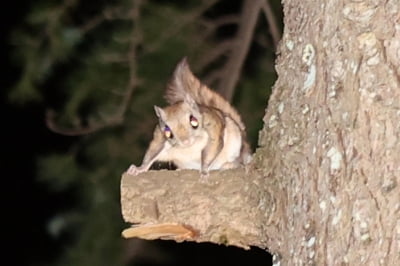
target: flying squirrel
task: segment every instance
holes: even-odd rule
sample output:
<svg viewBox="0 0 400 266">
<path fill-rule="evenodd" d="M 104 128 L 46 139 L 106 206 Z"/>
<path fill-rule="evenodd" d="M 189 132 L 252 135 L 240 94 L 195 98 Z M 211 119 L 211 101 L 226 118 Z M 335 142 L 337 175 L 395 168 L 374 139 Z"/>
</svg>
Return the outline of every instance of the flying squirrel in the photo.
<svg viewBox="0 0 400 266">
<path fill-rule="evenodd" d="M 251 151 L 246 139 L 245 126 L 239 114 L 223 97 L 200 82 L 192 73 L 185 57 L 179 62 L 174 71 L 172 78 L 168 84 L 166 90 L 165 99 L 170 105 L 164 108 L 153 106 L 159 122 L 154 131 L 152 140 L 145 154 L 142 164 L 138 167 L 132 164 L 127 171 L 128 174 L 135 175 L 148 170 L 155 161 L 170 162 L 174 163 L 178 169 L 196 169 L 200 171 L 202 177 L 207 177 L 210 170 L 237 168 L 251 162 Z"/>
</svg>

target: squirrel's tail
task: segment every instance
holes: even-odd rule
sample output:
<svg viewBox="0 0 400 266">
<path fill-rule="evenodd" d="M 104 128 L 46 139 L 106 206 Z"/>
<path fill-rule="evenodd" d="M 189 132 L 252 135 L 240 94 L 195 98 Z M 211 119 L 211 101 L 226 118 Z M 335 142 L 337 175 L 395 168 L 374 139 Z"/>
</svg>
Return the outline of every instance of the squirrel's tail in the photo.
<svg viewBox="0 0 400 266">
<path fill-rule="evenodd" d="M 224 113 L 229 116 L 235 121 L 242 131 L 245 131 L 245 127 L 238 112 L 231 106 L 229 102 L 220 95 L 203 84 L 194 76 L 189 67 L 186 57 L 180 61 L 175 69 L 173 76 L 167 87 L 166 91 L 165 98 L 170 105 L 185 100 L 185 96 L 190 96 L 198 104 L 215 108 L 220 110 Z"/>
</svg>

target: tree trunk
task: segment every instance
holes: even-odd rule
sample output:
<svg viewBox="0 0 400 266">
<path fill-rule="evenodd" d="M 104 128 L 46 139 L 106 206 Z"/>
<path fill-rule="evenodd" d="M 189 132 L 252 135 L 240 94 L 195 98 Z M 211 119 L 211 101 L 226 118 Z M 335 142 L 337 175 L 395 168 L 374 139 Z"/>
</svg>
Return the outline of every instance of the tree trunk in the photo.
<svg viewBox="0 0 400 266">
<path fill-rule="evenodd" d="M 122 181 L 122 206 L 125 220 L 141 225 L 156 224 L 169 224 L 180 225 L 188 230 L 189 234 L 163 235 L 159 237 L 231 244 L 245 247 L 253 245 L 269 249 L 283 265 L 397 265 L 400 260 L 400 31 L 400 4 L 398 0 L 343 1 L 285 0 L 284 5 L 284 32 L 276 67 L 279 75 L 264 118 L 264 127 L 260 133 L 259 146 L 253 164 L 246 173 L 242 170 L 211 173 L 210 184 L 199 184 L 190 171 L 162 172 L 133 177 L 125 175 Z M 185 176 L 189 179 L 187 184 L 183 181 Z M 157 178 L 147 178 L 154 174 Z"/>
<path fill-rule="evenodd" d="M 264 120 L 265 125 L 260 138 L 265 177 L 279 180 L 279 186 L 285 206 L 285 213 L 279 220 L 280 241 L 269 245 L 283 256 L 286 265 L 293 265 L 313 263 L 317 265 L 397 265 L 400 260 L 400 101 L 399 67 L 400 57 L 400 1 L 333 1 L 293 0 L 284 2 L 285 26 L 277 67 L 279 78 L 275 85 Z"/>
</svg>

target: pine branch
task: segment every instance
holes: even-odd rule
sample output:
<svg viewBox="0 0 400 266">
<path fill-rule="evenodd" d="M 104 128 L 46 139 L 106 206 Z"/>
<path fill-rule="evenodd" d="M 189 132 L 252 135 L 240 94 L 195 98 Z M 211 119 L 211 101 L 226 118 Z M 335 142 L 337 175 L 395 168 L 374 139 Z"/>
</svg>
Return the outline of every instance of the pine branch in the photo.
<svg viewBox="0 0 400 266">
<path fill-rule="evenodd" d="M 262 6 L 262 10 L 265 15 L 266 18 L 269 25 L 269 30 L 272 37 L 275 49 L 275 51 L 281 38 L 281 32 L 278 25 L 277 24 L 276 18 L 269 2 L 269 0 L 265 0 Z"/>
<path fill-rule="evenodd" d="M 45 119 L 46 125 L 51 131 L 61 135 L 69 136 L 73 136 L 86 135 L 91 133 L 96 132 L 107 127 L 114 126 L 122 124 L 123 120 L 120 115 L 116 115 L 105 120 L 90 123 L 87 127 L 82 125 L 70 128 L 63 127 L 56 122 L 56 113 L 52 110 L 47 110 Z M 76 120 L 80 120 L 79 118 Z"/>
<path fill-rule="evenodd" d="M 197 8 L 196 8 L 191 12 L 189 12 L 185 15 L 178 21 L 171 26 L 169 30 L 162 32 L 160 36 L 158 37 L 158 41 L 153 43 L 147 44 L 144 48 L 144 53 L 151 53 L 159 49 L 159 47 L 163 45 L 165 41 L 179 34 L 185 26 L 192 23 L 198 19 L 203 15 L 205 11 L 215 4 L 218 0 L 207 0 L 202 2 L 204 3 Z"/>
<path fill-rule="evenodd" d="M 205 36 L 202 38 L 208 38 L 210 34 L 215 32 L 220 27 L 232 24 L 238 24 L 239 22 L 239 16 L 235 15 L 225 15 L 223 16 L 212 20 L 206 19 L 202 19 L 200 22 L 201 25 L 205 27 L 205 30 L 202 35 Z"/>
<path fill-rule="evenodd" d="M 114 6 L 116 7 L 106 7 L 100 14 L 93 17 L 82 25 L 80 27 L 82 34 L 84 34 L 96 28 L 104 22 L 106 21 L 118 19 L 130 19 L 129 15 L 126 9 L 123 8 L 118 6 Z"/>
<path fill-rule="evenodd" d="M 242 66 L 243 66 L 252 41 L 254 32 L 256 25 L 257 20 L 264 1 L 262 0 L 245 0 L 243 4 L 238 33 L 235 38 L 235 42 L 234 47 L 230 56 L 224 67 L 224 77 L 221 81 L 219 87 L 219 91 L 227 100 L 231 101 L 233 95 L 234 89 L 240 77 Z"/>
<path fill-rule="evenodd" d="M 133 92 L 139 83 L 139 79 L 137 75 L 136 54 L 137 47 L 142 43 L 142 35 L 140 25 L 140 13 L 142 2 L 142 0 L 138 0 L 133 2 L 133 6 L 130 12 L 133 28 L 130 40 L 130 46 L 128 54 L 129 68 L 129 78 L 127 86 L 122 98 L 122 100 L 118 107 L 117 111 L 106 119 L 92 122 L 87 126 L 80 125 L 72 128 L 66 128 L 59 125 L 55 120 L 55 112 L 49 109 L 46 114 L 46 124 L 49 129 L 54 132 L 62 135 L 73 136 L 84 135 L 98 131 L 107 127 L 123 124 L 126 112 L 132 99 Z M 90 23 L 91 27 L 102 20 L 99 18 Z M 78 118 L 79 122 L 82 119 Z"/>
<path fill-rule="evenodd" d="M 197 63 L 196 66 L 198 69 L 202 69 L 217 59 L 228 54 L 233 48 L 233 44 L 235 43 L 231 40 L 227 40 L 220 43 L 214 48 L 212 49 L 207 53 L 202 56 Z"/>
</svg>

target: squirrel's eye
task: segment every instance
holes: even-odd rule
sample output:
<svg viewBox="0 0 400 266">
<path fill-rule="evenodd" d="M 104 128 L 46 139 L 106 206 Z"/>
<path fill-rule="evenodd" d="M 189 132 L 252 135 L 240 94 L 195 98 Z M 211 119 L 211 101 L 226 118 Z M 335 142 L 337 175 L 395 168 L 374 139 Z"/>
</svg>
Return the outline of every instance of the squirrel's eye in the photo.
<svg viewBox="0 0 400 266">
<path fill-rule="evenodd" d="M 167 126 L 165 126 L 164 129 L 164 134 L 166 138 L 173 138 L 173 135 L 171 129 Z"/>
<path fill-rule="evenodd" d="M 197 118 L 192 115 L 190 115 L 190 123 L 192 127 L 192 128 L 197 129 L 199 125 L 199 123 L 197 119 Z"/>
</svg>

